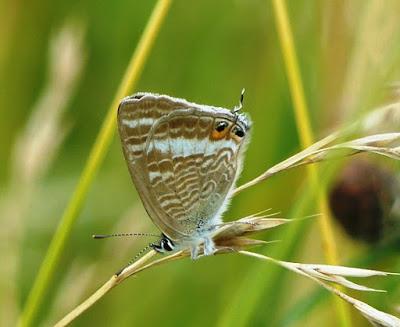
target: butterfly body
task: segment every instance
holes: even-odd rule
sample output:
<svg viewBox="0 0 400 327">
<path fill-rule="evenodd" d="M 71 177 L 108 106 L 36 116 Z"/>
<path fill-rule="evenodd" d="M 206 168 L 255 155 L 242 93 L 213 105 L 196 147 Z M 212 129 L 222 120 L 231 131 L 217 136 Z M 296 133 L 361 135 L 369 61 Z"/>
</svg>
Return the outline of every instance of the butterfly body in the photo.
<svg viewBox="0 0 400 327">
<path fill-rule="evenodd" d="M 191 103 L 185 100 L 162 95 L 147 93 L 138 93 L 122 100 L 118 112 L 118 124 L 123 150 L 133 182 L 150 217 L 162 232 L 161 242 L 153 248 L 161 252 L 186 248 L 191 248 L 193 258 L 197 256 L 200 244 L 204 244 L 204 254 L 214 253 L 214 246 L 211 237 L 217 226 L 222 223 L 221 217 L 227 206 L 229 197 L 242 166 L 242 157 L 249 135 L 250 122 L 245 115 L 227 109 Z"/>
</svg>

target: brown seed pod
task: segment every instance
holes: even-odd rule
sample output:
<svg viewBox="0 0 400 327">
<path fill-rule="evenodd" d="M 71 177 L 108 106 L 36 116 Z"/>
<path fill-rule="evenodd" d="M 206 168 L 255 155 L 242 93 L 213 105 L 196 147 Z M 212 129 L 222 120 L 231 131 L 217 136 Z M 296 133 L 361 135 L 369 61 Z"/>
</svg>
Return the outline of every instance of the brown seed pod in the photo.
<svg viewBox="0 0 400 327">
<path fill-rule="evenodd" d="M 329 194 L 330 207 L 333 214 L 336 219 L 344 229 L 348 235 L 355 239 L 374 244 L 393 238 L 394 234 L 400 235 L 396 230 L 400 230 L 400 221 L 395 213 L 395 207 L 396 199 L 399 195 L 399 182 L 394 173 L 377 162 L 365 159 L 356 159 L 349 162 L 344 168 L 338 177 Z"/>
</svg>

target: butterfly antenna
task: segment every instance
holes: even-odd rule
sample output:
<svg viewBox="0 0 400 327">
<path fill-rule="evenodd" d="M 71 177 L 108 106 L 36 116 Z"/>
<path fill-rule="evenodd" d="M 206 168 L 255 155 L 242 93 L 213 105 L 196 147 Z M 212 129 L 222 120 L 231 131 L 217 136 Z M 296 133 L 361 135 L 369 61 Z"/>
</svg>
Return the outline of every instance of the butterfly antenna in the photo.
<svg viewBox="0 0 400 327">
<path fill-rule="evenodd" d="M 245 88 L 243 88 L 241 92 L 239 103 L 239 105 L 234 107 L 233 112 L 234 113 L 238 113 L 243 107 L 244 98 Z"/>
<path fill-rule="evenodd" d="M 120 275 L 123 270 L 124 270 L 132 264 L 140 257 L 146 252 L 150 249 L 153 248 L 154 244 L 155 243 L 150 243 L 136 254 L 135 257 L 130 260 L 126 266 L 121 269 L 117 272 L 116 271 L 115 275 Z"/>
<path fill-rule="evenodd" d="M 100 234 L 95 234 L 91 236 L 95 239 L 101 239 L 115 237 L 124 237 L 137 236 L 141 236 L 160 237 L 159 235 L 148 233 L 117 233 L 113 234 L 108 234 L 104 235 Z"/>
</svg>

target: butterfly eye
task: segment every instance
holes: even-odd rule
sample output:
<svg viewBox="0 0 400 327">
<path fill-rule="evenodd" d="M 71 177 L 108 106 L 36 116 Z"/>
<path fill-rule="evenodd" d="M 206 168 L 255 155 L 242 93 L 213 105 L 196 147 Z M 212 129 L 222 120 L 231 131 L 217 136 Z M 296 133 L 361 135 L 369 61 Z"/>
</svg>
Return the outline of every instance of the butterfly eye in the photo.
<svg viewBox="0 0 400 327">
<path fill-rule="evenodd" d="M 235 126 L 233 130 L 233 133 L 240 138 L 244 137 L 245 133 L 242 128 L 238 127 L 240 126 Z"/>
<path fill-rule="evenodd" d="M 216 124 L 215 129 L 217 132 L 221 132 L 225 130 L 228 126 L 228 122 L 225 121 L 221 121 Z"/>
</svg>

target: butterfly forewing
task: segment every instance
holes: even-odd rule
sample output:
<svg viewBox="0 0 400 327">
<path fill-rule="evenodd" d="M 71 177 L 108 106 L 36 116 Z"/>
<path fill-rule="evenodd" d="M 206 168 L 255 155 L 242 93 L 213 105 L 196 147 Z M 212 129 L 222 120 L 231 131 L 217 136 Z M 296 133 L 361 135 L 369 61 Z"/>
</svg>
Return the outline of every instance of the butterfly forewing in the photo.
<svg viewBox="0 0 400 327">
<path fill-rule="evenodd" d="M 146 141 L 151 128 L 161 117 L 164 117 L 177 108 L 187 108 L 188 103 L 185 101 L 177 101 L 167 96 L 161 96 L 143 93 L 139 93 L 126 98 L 122 101 L 118 110 L 118 127 L 123 147 L 124 153 L 128 162 L 138 163 L 142 157 L 143 150 L 146 144 Z"/>
<path fill-rule="evenodd" d="M 238 174 L 238 159 L 243 143 L 232 138 L 229 133 L 215 134 L 216 123 L 221 119 L 227 121 L 232 127 L 235 123 L 235 116 L 229 110 L 198 105 L 179 99 L 148 94 L 129 98 L 121 103 L 119 110 L 119 129 L 125 155 L 133 181 L 150 216 L 157 226 L 172 239 L 190 239 L 196 232 L 218 222 L 228 195 Z"/>
</svg>

